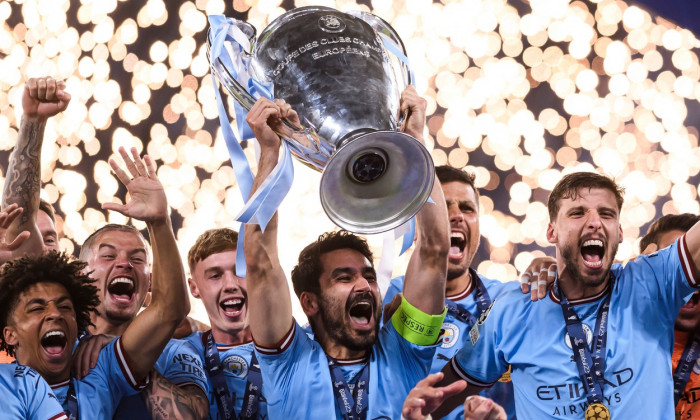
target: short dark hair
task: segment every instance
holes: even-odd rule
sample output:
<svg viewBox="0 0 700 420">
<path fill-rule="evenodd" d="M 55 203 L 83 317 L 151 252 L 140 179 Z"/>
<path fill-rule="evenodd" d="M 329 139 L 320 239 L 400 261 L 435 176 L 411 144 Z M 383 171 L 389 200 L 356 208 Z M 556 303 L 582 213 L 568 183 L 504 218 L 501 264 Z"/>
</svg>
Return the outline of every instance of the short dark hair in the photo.
<svg viewBox="0 0 700 420">
<path fill-rule="evenodd" d="M 317 240 L 306 247 L 302 250 L 299 256 L 298 263 L 293 269 L 291 274 L 293 287 L 298 298 L 302 292 L 310 292 L 316 294 L 320 294 L 320 284 L 319 279 L 323 269 L 320 259 L 321 255 L 330 252 L 341 249 L 351 249 L 357 251 L 367 258 L 373 266 L 373 256 L 365 239 L 344 230 L 333 232 L 327 232 L 319 236 Z"/>
<path fill-rule="evenodd" d="M 55 224 L 55 212 L 52 205 L 43 199 L 40 198 L 39 205 L 39 209 L 40 211 L 44 211 Z"/>
<path fill-rule="evenodd" d="M 8 262 L 0 268 L 0 332 L 6 327 L 22 293 L 32 286 L 39 283 L 57 283 L 66 288 L 74 307 L 78 330 L 80 332 L 85 330 L 92 324 L 90 320 L 91 312 L 95 312 L 100 302 L 97 288 L 91 284 L 95 281 L 84 270 L 86 266 L 85 262 L 77 260 L 66 254 L 53 251 L 38 256 L 32 257 L 25 256 Z M 14 356 L 14 346 L 8 345 L 4 338 L 4 334 L 0 334 L 0 351 L 5 351 L 9 356 Z"/>
<path fill-rule="evenodd" d="M 560 208 L 560 200 L 568 198 L 574 200 L 579 197 L 579 189 L 590 189 L 594 188 L 607 189 L 615 195 L 618 211 L 621 210 L 624 200 L 623 195 L 625 190 L 616 184 L 614 180 L 604 175 L 592 172 L 576 172 L 564 176 L 556 185 L 549 196 L 548 203 L 548 208 L 550 220 L 554 221 Z"/>
<path fill-rule="evenodd" d="M 81 247 L 79 255 L 79 259 L 86 261 L 88 260 L 94 243 L 100 236 L 107 232 L 116 231 L 133 233 L 140 237 L 148 249 L 148 242 L 138 229 L 130 225 L 114 224 L 106 224 L 94 232 L 86 238 Z"/>
<path fill-rule="evenodd" d="M 700 220 L 700 216 L 689 213 L 684 213 L 680 214 L 670 214 L 662 216 L 651 224 L 646 234 L 642 238 L 639 245 L 641 253 L 652 243 L 659 245 L 658 244 L 659 237 L 664 233 L 675 230 L 686 232 L 696 224 Z"/>
<path fill-rule="evenodd" d="M 192 273 L 197 262 L 205 259 L 211 255 L 227 251 L 237 250 L 238 232 L 228 228 L 220 228 L 218 229 L 210 229 L 201 234 L 190 249 L 187 257 L 190 273 Z"/>
<path fill-rule="evenodd" d="M 460 182 L 470 186 L 474 191 L 477 203 L 480 195 L 479 191 L 475 185 L 475 174 L 462 169 L 458 169 L 447 165 L 435 166 L 436 175 L 439 182 L 442 184 L 450 182 Z"/>
</svg>

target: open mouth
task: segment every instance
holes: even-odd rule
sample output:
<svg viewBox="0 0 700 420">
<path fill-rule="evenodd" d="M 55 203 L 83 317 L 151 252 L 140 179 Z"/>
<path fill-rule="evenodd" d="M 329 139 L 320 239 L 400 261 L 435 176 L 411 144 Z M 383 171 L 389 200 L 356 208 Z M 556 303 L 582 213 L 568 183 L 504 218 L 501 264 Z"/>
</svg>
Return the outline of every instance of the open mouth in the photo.
<svg viewBox="0 0 700 420">
<path fill-rule="evenodd" d="M 244 298 L 232 298 L 221 302 L 220 306 L 226 316 L 233 317 L 240 315 L 243 309 L 244 305 L 246 301 Z"/>
<path fill-rule="evenodd" d="M 42 336 L 41 341 L 41 345 L 49 355 L 60 355 L 66 347 L 67 343 L 67 337 L 63 331 L 54 330 L 48 332 Z"/>
<path fill-rule="evenodd" d="M 695 292 L 697 293 L 694 293 L 686 304 L 681 307 L 682 311 L 695 311 L 696 308 L 700 299 L 700 293 Z"/>
<path fill-rule="evenodd" d="M 355 300 L 350 306 L 348 310 L 348 314 L 354 323 L 361 327 L 367 327 L 371 326 L 371 322 L 373 317 L 374 307 L 373 303 L 369 300 L 364 299 L 362 300 Z"/>
<path fill-rule="evenodd" d="M 450 239 L 450 243 L 449 258 L 458 260 L 462 258 L 466 244 L 466 238 L 464 234 L 460 232 L 451 232 Z"/>
<path fill-rule="evenodd" d="M 605 248 L 603 242 L 597 239 L 589 239 L 584 242 L 580 249 L 583 260 L 585 266 L 591 268 L 598 268 L 602 267 L 603 262 L 602 260 L 605 252 Z"/>
<path fill-rule="evenodd" d="M 109 284 L 107 289 L 109 293 L 113 296 L 115 300 L 122 302 L 130 302 L 134 295 L 135 289 L 135 285 L 133 280 L 129 278 L 125 277 L 116 277 Z"/>
</svg>

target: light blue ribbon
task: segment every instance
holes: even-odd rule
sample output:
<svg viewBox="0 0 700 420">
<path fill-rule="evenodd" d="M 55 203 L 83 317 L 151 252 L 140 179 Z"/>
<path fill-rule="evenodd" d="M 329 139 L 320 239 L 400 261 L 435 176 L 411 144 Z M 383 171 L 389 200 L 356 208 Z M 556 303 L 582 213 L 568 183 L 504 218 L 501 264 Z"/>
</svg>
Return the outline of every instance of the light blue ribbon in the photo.
<svg viewBox="0 0 700 420">
<path fill-rule="evenodd" d="M 411 67 L 410 62 L 408 58 L 391 40 L 387 38 L 384 34 L 378 33 L 383 43 L 384 47 L 405 65 L 410 75 L 410 84 L 415 86 L 415 76 Z"/>
<path fill-rule="evenodd" d="M 245 223 L 260 225 L 263 231 L 290 189 L 294 175 L 289 148 L 285 141 L 282 146 L 282 157 L 269 176 L 260 186 L 253 196 L 250 195 L 253 183 L 252 171 L 239 142 L 255 137 L 245 119 L 247 110 L 234 101 L 234 106 L 237 125 L 238 138 L 234 135 L 212 68 L 212 79 L 216 94 L 217 105 L 222 132 L 245 206 L 236 218 L 241 224 L 237 247 L 236 274 L 241 277 L 245 277 L 246 269 L 243 245 Z M 209 15 L 209 22 L 213 33 L 213 37 L 210 54 L 212 62 L 219 59 L 232 76 L 256 99 L 263 97 L 273 100 L 273 87 L 271 83 L 263 83 L 250 76 L 249 68 L 250 60 L 247 54 L 251 49 L 246 35 L 235 25 L 233 20 L 221 15 Z M 226 41 L 234 50 L 233 58 L 225 47 Z"/>
</svg>

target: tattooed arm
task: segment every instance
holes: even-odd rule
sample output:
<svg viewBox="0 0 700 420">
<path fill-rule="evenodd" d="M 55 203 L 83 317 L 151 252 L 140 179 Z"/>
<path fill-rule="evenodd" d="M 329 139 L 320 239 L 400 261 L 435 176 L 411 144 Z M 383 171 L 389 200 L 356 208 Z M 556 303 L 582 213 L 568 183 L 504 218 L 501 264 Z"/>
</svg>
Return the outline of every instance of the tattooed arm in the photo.
<svg viewBox="0 0 700 420">
<path fill-rule="evenodd" d="M 153 420 L 160 420 L 171 419 L 184 420 L 207 419 L 209 415 L 209 404 L 207 396 L 201 388 L 195 385 L 187 385 L 180 387 L 170 382 L 153 368 L 150 377 L 150 382 L 147 387 L 141 394 Z"/>
<path fill-rule="evenodd" d="M 22 99 L 23 113 L 17 143 L 10 157 L 2 200 L 2 207 L 6 208 L 13 203 L 24 209 L 7 230 L 7 239 L 11 240 L 24 231 L 28 231 L 31 235 L 17 250 L 17 256 L 27 253 L 35 255 L 43 253 L 45 246 L 41 231 L 37 223 L 39 207 L 40 180 L 41 176 L 40 160 L 44 131 L 47 119 L 66 109 L 71 96 L 65 91 L 65 83 L 48 77 L 29 79 L 25 86 Z M 54 242 L 53 245 L 47 244 L 48 248 L 58 249 Z M 51 240 L 55 241 L 55 231 Z"/>
</svg>

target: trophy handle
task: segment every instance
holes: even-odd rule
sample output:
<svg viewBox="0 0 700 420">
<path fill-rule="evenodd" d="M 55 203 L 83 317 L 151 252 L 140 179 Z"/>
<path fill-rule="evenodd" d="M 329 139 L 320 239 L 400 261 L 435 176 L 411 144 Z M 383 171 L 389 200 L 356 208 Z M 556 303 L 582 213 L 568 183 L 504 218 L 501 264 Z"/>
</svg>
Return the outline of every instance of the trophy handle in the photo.
<svg viewBox="0 0 700 420">
<path fill-rule="evenodd" d="M 250 111 L 257 99 L 252 96 L 246 87 L 242 85 L 220 57 L 213 60 L 211 52 L 213 35 L 211 27 L 208 33 L 207 54 L 211 67 L 215 73 L 215 77 L 226 90 L 243 109 Z M 287 139 L 291 144 L 295 138 L 297 144 L 292 148 L 292 152 L 313 154 L 330 155 L 330 151 L 323 149 L 313 126 L 305 127 L 296 125 L 286 118 L 282 120 L 287 129 L 277 133 L 281 137 Z M 228 34 L 242 47 L 241 51 L 245 56 L 247 63 L 245 71 L 255 77 L 256 70 L 252 59 L 251 51 L 246 49 L 240 37 L 242 35 L 246 38 L 249 49 L 255 44 L 256 36 L 256 31 L 254 27 L 246 22 L 230 19 Z M 323 168 L 314 162 L 313 166 L 318 170 Z"/>
<path fill-rule="evenodd" d="M 375 30 L 382 41 L 386 40 L 392 44 L 400 52 L 406 57 L 407 55 L 405 47 L 400 37 L 393 27 L 390 24 L 380 17 L 371 13 L 362 11 L 349 11 L 345 13 L 361 19 L 371 26 Z M 404 82 L 404 86 L 401 87 L 401 91 L 406 87 L 413 83 L 412 76 L 408 63 L 398 58 L 400 65 L 400 74 Z M 392 63 L 395 68 L 395 63 Z"/>
</svg>

